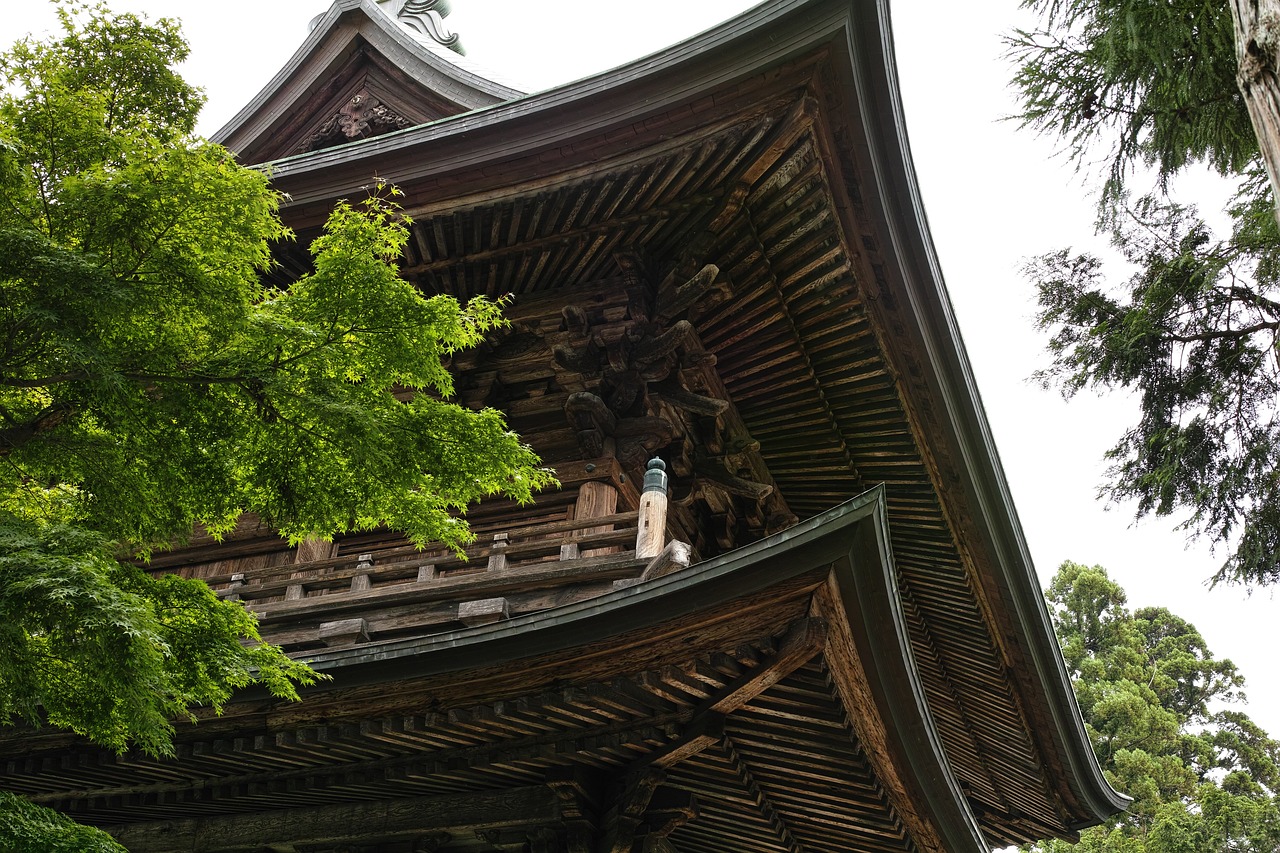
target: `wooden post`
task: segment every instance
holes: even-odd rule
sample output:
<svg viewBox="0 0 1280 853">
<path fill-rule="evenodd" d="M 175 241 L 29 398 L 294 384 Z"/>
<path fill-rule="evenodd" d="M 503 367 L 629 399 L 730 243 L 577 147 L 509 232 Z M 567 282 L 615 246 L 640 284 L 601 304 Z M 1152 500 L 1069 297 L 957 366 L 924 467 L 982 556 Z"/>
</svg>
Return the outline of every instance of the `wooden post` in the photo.
<svg viewBox="0 0 1280 853">
<path fill-rule="evenodd" d="M 358 571 L 352 578 L 350 588 L 350 592 L 361 592 L 368 591 L 371 587 L 371 579 L 370 574 L 373 568 L 374 562 L 372 554 L 361 554 L 358 559 L 356 570 Z"/>
<path fill-rule="evenodd" d="M 668 501 L 666 465 L 662 460 L 655 457 L 648 463 L 640 501 L 636 547 L 636 557 L 643 559 L 652 558 L 662 553 L 665 543 L 665 530 Z"/>
<path fill-rule="evenodd" d="M 504 532 L 494 533 L 490 554 L 486 568 L 487 571 L 500 571 L 507 569 L 507 557 L 505 552 L 509 541 L 509 535 Z"/>
<path fill-rule="evenodd" d="M 607 483 L 595 481 L 582 483 L 574 508 L 574 519 L 583 519 L 607 516 L 617 513 L 618 493 L 617 489 Z M 602 556 L 618 551 L 618 547 L 590 548 L 579 551 L 581 557 Z M 579 531 L 584 538 L 595 533 L 610 532 L 613 526 L 599 526 Z"/>
</svg>

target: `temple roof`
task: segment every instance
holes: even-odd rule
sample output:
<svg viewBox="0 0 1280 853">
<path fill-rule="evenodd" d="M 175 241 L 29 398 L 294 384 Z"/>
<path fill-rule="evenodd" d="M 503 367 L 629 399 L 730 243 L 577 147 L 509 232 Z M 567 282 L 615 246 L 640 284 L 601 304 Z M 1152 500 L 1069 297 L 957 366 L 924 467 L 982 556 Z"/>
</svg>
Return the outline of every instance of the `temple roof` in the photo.
<svg viewBox="0 0 1280 853">
<path fill-rule="evenodd" d="M 212 137 L 237 152 L 247 163 L 272 160 L 466 112 L 519 97 L 523 93 L 490 79 L 475 65 L 443 43 L 455 37 L 439 21 L 438 4 L 399 0 L 337 0 L 326 13 L 315 20 L 308 38 L 264 89 Z"/>
<path fill-rule="evenodd" d="M 791 508 L 804 518 L 875 482 L 890 483 L 889 511 L 903 583 L 920 608 L 919 665 L 937 668 L 960 698 L 974 689 L 954 667 L 1002 669 L 1010 679 L 1010 709 L 1059 761 L 1085 811 L 1100 819 L 1124 802 L 1102 779 L 1077 711 L 932 244 L 914 172 L 898 88 L 887 0 L 778 0 L 755 8 L 671 48 L 564 86 L 334 149 L 275 160 L 272 180 L 292 199 L 284 214 L 302 235 L 319 224 L 335 199 L 359 193 L 374 172 L 402 188 L 416 224 L 404 270 L 424 288 L 457 294 L 511 290 L 520 303 L 621 271 L 610 263 L 609 249 L 643 240 L 668 279 L 696 253 L 743 258 L 728 272 L 739 292 L 773 275 L 778 325 L 754 322 L 767 289 L 740 293 L 699 324 L 703 338 L 720 359 L 726 382 Z M 988 625 L 991 656 L 955 656 L 981 621 Z M 755 238 L 781 241 L 763 255 L 748 246 Z M 779 377 L 763 395 L 759 369 Z M 597 220 L 585 225 L 577 217 L 592 210 Z M 795 384 L 781 384 L 794 362 Z M 725 224 L 745 217 L 747 231 Z M 901 405 L 899 426 L 888 413 Z"/>
<path fill-rule="evenodd" d="M 60 764 L 34 739 L 30 772 L 0 779 L 4 786 L 103 820 L 173 821 L 172 833 L 234 833 L 242 826 L 343 826 L 341 806 L 290 813 L 277 804 L 360 798 L 391 810 L 408 795 L 460 822 L 479 794 L 510 784 L 523 810 L 573 822 L 538 786 L 569 762 L 615 782 L 662 767 L 668 786 L 704 799 L 703 817 L 669 826 L 670 850 L 811 850 L 962 851 L 1074 833 L 1125 805 L 1103 778 L 1083 728 L 929 236 L 899 102 L 887 0 L 776 0 L 659 53 L 533 96 L 501 91 L 427 51 L 368 0 L 339 0 L 284 71 L 219 137 L 248 161 L 270 161 L 285 220 L 301 239 L 277 250 L 282 280 L 308 271 L 306 246 L 338 199 L 361 196 L 375 174 L 398 185 L 413 223 L 400 271 L 426 293 L 512 295 L 513 336 L 453 364 L 467 405 L 512 404 L 509 418 L 571 485 L 603 474 L 624 494 L 642 475 L 616 421 L 614 456 L 592 460 L 578 451 L 583 425 L 564 421 L 570 397 L 609 370 L 644 373 L 629 357 L 660 326 L 681 332 L 680 377 L 699 377 L 698 393 L 724 399 L 682 439 L 719 458 L 718 481 L 756 500 L 727 499 L 771 533 L 773 512 L 800 522 L 740 550 L 728 550 L 660 578 L 626 551 L 562 566 L 540 552 L 547 534 L 584 525 L 573 519 L 531 527 L 532 544 L 503 540 L 496 569 L 448 576 L 438 558 L 387 549 L 385 566 L 361 555 L 365 542 L 308 565 L 235 548 L 282 547 L 265 536 L 227 544 L 227 564 L 198 566 L 199 554 L 170 554 L 156 566 L 195 571 L 257 611 L 265 634 L 334 676 L 295 710 L 251 694 L 179 737 L 182 769 L 81 754 Z M 378 116 L 343 108 L 362 84 L 377 98 L 393 98 L 394 61 L 411 69 L 413 98 L 386 105 L 419 104 L 417 121 L 360 135 Z M 707 470 L 673 466 L 674 504 L 693 505 Z M 470 599 L 505 602 L 501 622 L 470 626 L 462 613 Z M 663 412 L 694 395 L 666 380 L 640 387 Z M 334 628 L 360 615 L 361 625 L 335 642 Z M 59 788 L 74 769 L 82 794 Z"/>
<path fill-rule="evenodd" d="M 991 726 L 956 763 L 991 761 L 1001 750 L 998 715 L 1040 744 L 1006 761 L 1053 761 L 1077 801 L 1069 826 L 1103 818 L 1125 802 L 1102 778 L 1083 729 L 935 254 L 915 177 L 898 88 L 887 0 L 779 0 L 765 3 L 668 49 L 566 85 L 338 148 L 286 157 L 271 164 L 274 183 L 291 198 L 284 215 L 305 239 L 338 198 L 359 194 L 374 172 L 402 188 L 415 223 L 404 271 L 426 289 L 459 295 L 511 290 L 519 306 L 621 271 L 609 251 L 644 240 L 662 281 L 718 252 L 738 294 L 697 324 L 781 490 L 803 519 L 874 483 L 885 483 L 898 569 L 917 624 L 916 665 L 933 671 L 935 702 L 960 702 L 959 728 Z M 1010 693 L 980 711 L 992 689 Z M 1004 673 L 984 687 L 977 672 Z M 777 378 L 766 390 L 759 380 L 761 369 Z M 773 249 L 750 248 L 761 239 L 777 241 Z"/>
</svg>

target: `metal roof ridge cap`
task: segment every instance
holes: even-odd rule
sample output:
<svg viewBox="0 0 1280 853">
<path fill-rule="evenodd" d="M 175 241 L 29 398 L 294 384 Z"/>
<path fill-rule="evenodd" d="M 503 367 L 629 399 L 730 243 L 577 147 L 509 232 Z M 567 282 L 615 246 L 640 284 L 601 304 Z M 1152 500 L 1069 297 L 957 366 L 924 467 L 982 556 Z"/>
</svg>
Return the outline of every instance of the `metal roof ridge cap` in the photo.
<svg viewBox="0 0 1280 853">
<path fill-rule="evenodd" d="M 359 0 L 360 5 L 375 25 L 386 34 L 391 37 L 417 59 L 432 68 L 501 100 L 507 100 L 523 97 L 525 93 L 488 78 L 438 53 L 428 45 L 416 39 L 373 0 Z M 442 50 L 453 52 L 442 46 Z"/>
<path fill-rule="evenodd" d="M 415 40 L 371 0 L 334 0 L 327 11 L 320 16 L 301 44 L 284 64 L 253 97 L 222 126 L 210 136 L 210 140 L 223 144 L 231 136 L 242 129 L 250 118 L 262 109 L 293 75 L 300 71 L 306 58 L 312 55 L 344 17 L 357 10 L 363 11 L 368 21 L 422 63 L 500 101 L 523 97 L 526 93 L 521 92 L 440 57 Z"/>
</svg>

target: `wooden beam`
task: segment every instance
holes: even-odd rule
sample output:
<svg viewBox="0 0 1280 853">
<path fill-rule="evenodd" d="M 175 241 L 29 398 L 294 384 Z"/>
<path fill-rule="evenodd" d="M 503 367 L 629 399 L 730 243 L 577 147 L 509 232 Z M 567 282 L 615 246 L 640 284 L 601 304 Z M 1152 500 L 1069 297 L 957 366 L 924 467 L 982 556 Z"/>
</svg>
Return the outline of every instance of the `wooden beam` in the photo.
<svg viewBox="0 0 1280 853">
<path fill-rule="evenodd" d="M 154 823 L 129 824 L 106 829 L 132 853 L 232 853 L 285 844 L 343 844 L 377 840 L 409 839 L 429 834 L 472 835 L 479 830 L 543 826 L 560 820 L 559 797 L 550 787 L 541 785 L 500 791 L 482 791 L 438 796 L 365 802 Z"/>
<path fill-rule="evenodd" d="M 915 789 L 907 775 L 912 769 L 902 767 L 902 759 L 893 747 L 890 729 L 895 723 L 882 715 L 861 653 L 852 639 L 853 633 L 834 575 L 813 595 L 812 610 L 833 624 L 832 640 L 825 651 L 833 681 L 860 745 L 889 802 L 916 846 L 923 853 L 947 853 L 948 848 L 938 828 L 918 804 L 925 805 L 924 797 L 911 794 Z"/>
<path fill-rule="evenodd" d="M 598 849 L 600 853 L 631 853 L 639 829 L 643 821 L 643 816 L 654 794 L 665 779 L 665 772 L 651 765 L 629 773 L 624 778 L 623 789 L 613 806 L 604 817 L 602 838 Z"/>
<path fill-rule="evenodd" d="M 347 613 L 361 613 L 381 606 L 415 604 L 437 601 L 462 600 L 481 596 L 489 598 L 580 581 L 603 581 L 639 575 L 649 561 L 635 559 L 629 551 L 620 554 L 580 559 L 572 562 L 540 564 L 536 567 L 518 566 L 503 570 L 439 579 L 431 584 L 405 584 L 376 587 L 365 593 L 350 593 L 340 596 L 320 596 L 291 601 L 256 604 L 250 608 L 264 624 L 297 619 L 331 617 Z M 628 537 L 635 535 L 626 531 Z"/>
<path fill-rule="evenodd" d="M 669 219 L 673 216 L 703 207 L 711 207 L 723 203 L 727 193 L 722 191 L 690 197 L 679 202 L 593 223 L 584 227 L 526 240 L 515 244 L 477 251 L 467 254 L 424 262 L 404 267 L 401 272 L 405 277 L 451 270 L 462 264 L 473 264 L 492 261 L 509 255 L 556 248 L 577 241 L 586 240 L 598 235 L 610 233 L 636 225 Z M 420 218 L 420 224 L 429 221 Z"/>
<path fill-rule="evenodd" d="M 720 694 L 705 701 L 695 713 L 695 717 L 708 711 L 727 715 L 739 709 L 802 666 L 824 648 L 827 634 L 825 619 L 805 618 L 794 621 L 783 638 L 776 654 L 763 666 L 744 674 Z"/>
<path fill-rule="evenodd" d="M 696 708 L 690 721 L 678 738 L 632 764 L 625 775 L 622 793 L 604 817 L 601 853 L 633 853 L 634 847 L 649 833 L 644 818 L 654 796 L 665 777 L 665 771 L 724 740 L 725 716 L 742 707 L 806 663 L 823 648 L 826 635 L 826 623 L 823 619 L 805 618 L 793 623 L 779 646 L 778 652 L 762 666 L 744 674 L 718 694 L 707 699 Z M 693 819 L 697 813 L 696 802 L 690 801 L 683 809 L 683 816 L 676 824 L 664 819 L 659 834 L 665 835 L 681 822 Z M 797 849 L 786 828 L 781 827 L 780 836 L 792 840 L 792 850 Z"/>
</svg>

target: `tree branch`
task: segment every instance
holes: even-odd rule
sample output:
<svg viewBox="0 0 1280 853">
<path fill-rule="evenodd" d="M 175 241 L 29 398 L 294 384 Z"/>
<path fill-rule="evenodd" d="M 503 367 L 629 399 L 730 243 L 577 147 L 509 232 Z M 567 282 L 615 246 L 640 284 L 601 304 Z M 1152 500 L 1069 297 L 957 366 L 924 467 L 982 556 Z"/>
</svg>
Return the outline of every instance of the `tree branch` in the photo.
<svg viewBox="0 0 1280 853">
<path fill-rule="evenodd" d="M 1253 325 L 1236 329 L 1213 330 L 1191 335 L 1182 335 L 1170 333 L 1166 336 L 1168 340 L 1181 343 L 1204 342 L 1218 339 L 1246 337 L 1257 332 L 1269 329 L 1273 331 L 1280 330 L 1280 321 L 1261 321 Z"/>
<path fill-rule="evenodd" d="M 61 402 L 48 407 L 27 422 L 6 428 L 0 429 L 0 457 L 7 457 L 12 451 L 21 447 L 43 434 L 49 433 L 68 420 L 76 412 L 76 406 L 66 402 Z"/>
</svg>

